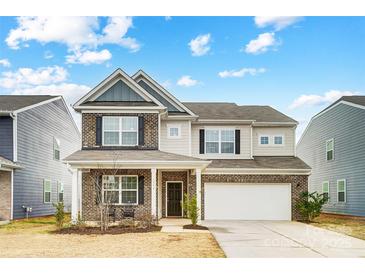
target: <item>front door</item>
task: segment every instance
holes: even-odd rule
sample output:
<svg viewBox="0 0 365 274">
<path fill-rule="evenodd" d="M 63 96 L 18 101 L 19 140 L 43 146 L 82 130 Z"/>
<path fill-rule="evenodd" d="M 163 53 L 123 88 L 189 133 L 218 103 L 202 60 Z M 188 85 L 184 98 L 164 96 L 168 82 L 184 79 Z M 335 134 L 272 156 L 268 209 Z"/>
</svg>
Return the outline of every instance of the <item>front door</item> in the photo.
<svg viewBox="0 0 365 274">
<path fill-rule="evenodd" d="M 181 206 L 182 198 L 182 182 L 167 182 L 167 216 L 177 216 L 181 217 L 182 215 L 182 204 Z"/>
</svg>

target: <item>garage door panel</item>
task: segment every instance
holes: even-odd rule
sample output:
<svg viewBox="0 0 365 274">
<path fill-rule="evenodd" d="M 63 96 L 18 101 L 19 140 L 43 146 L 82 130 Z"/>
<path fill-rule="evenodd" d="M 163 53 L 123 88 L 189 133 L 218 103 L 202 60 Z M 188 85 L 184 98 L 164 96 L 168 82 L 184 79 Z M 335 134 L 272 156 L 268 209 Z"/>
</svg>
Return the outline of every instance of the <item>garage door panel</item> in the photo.
<svg viewBox="0 0 365 274">
<path fill-rule="evenodd" d="M 210 220 L 291 220 L 291 193 L 290 184 L 246 184 L 212 183 L 205 183 L 205 219 Z"/>
</svg>

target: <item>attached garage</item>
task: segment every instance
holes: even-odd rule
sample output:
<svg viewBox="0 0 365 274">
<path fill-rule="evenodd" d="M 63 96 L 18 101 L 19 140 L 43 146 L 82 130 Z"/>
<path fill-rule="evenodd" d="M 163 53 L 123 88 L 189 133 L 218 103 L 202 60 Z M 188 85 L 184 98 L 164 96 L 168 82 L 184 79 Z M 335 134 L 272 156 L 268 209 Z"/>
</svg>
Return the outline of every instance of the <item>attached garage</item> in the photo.
<svg viewBox="0 0 365 274">
<path fill-rule="evenodd" d="M 247 184 L 243 183 L 216 183 L 204 183 L 205 220 L 291 220 L 291 184 L 282 183 L 269 184 L 261 183 L 257 184 L 251 183 Z"/>
</svg>

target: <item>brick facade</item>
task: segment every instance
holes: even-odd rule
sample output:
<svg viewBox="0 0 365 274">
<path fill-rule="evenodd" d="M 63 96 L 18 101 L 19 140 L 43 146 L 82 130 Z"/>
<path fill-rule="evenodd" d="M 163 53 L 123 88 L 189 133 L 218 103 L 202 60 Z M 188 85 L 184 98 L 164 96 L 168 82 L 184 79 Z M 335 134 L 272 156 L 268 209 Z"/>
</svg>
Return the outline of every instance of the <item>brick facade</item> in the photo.
<svg viewBox="0 0 365 274">
<path fill-rule="evenodd" d="M 95 170 L 89 170 L 91 172 L 83 173 L 82 178 L 82 217 L 84 221 L 100 221 L 99 209 L 97 203 L 95 180 L 97 176 Z M 144 201 L 143 205 L 137 205 L 133 206 L 135 209 L 135 217 L 137 218 L 146 214 L 151 214 L 151 171 L 148 169 L 142 169 L 138 170 L 118 170 L 117 175 L 133 175 L 144 176 Z M 125 206 L 119 205 L 113 205 L 116 209 L 116 219 L 120 221 L 122 212 L 121 209 Z"/>
<path fill-rule="evenodd" d="M 174 171 L 170 172 L 162 172 L 162 198 L 162 216 L 166 218 L 166 182 L 169 181 L 182 181 L 183 183 L 183 194 L 188 192 L 188 185 L 187 180 L 188 176 L 187 175 L 187 171 Z"/>
<path fill-rule="evenodd" d="M 100 149 L 104 148 L 96 145 L 96 117 L 105 116 L 133 116 L 144 117 L 144 145 L 136 147 L 139 149 L 158 149 L 158 113 L 138 113 L 134 114 L 122 113 L 116 113 L 114 114 L 110 113 L 106 114 L 100 113 L 82 113 L 82 149 Z M 107 149 L 120 149 L 120 147 L 112 147 L 108 146 Z"/>
<path fill-rule="evenodd" d="M 11 172 L 5 171 L 0 171 L 0 220 L 9 220 L 11 217 Z"/>
<path fill-rule="evenodd" d="M 202 195 L 201 200 L 202 200 L 201 211 L 203 221 L 204 219 L 204 184 L 217 182 L 222 183 L 262 183 L 291 183 L 292 215 L 292 220 L 299 220 L 303 219 L 302 217 L 296 208 L 296 202 L 299 197 L 299 194 L 304 191 L 307 191 L 308 187 L 308 175 L 237 175 L 207 175 L 203 174 L 201 179 L 202 183 L 202 187 L 201 191 Z M 195 175 L 190 174 L 188 184 L 189 194 L 196 194 Z"/>
</svg>

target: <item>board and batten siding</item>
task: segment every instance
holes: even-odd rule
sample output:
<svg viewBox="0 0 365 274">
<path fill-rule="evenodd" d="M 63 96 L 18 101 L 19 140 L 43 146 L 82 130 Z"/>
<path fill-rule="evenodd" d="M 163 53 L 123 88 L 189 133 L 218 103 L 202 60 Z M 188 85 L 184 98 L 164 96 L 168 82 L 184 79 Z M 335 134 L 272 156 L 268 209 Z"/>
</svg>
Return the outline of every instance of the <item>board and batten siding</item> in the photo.
<svg viewBox="0 0 365 274">
<path fill-rule="evenodd" d="M 18 142 L 18 162 L 22 168 L 15 171 L 14 176 L 14 219 L 26 217 L 22 205 L 32 207 L 32 212 L 29 216 L 34 216 L 49 215 L 54 213 L 53 203 L 58 201 L 57 192 L 57 181 L 62 181 L 64 185 L 64 201 L 66 209 L 70 210 L 71 204 L 71 189 L 72 175 L 68 169 L 66 164 L 62 163 L 62 159 L 79 149 L 81 145 L 80 136 L 74 125 L 72 120 L 61 100 L 57 100 L 22 112 L 17 115 Z M 45 204 L 43 201 L 43 179 L 51 180 L 52 191 L 51 196 L 51 203 Z M 61 160 L 54 160 L 53 151 L 53 140 L 54 136 L 60 140 L 60 156 Z"/>
<path fill-rule="evenodd" d="M 9 116 L 0 116 L 0 155 L 10 160 L 13 160 L 13 119 Z"/>
<path fill-rule="evenodd" d="M 295 127 L 253 127 L 253 156 L 294 156 L 295 152 Z M 274 144 L 266 145 L 260 145 L 259 143 L 261 135 L 266 135 L 272 138 L 276 135 L 280 135 L 284 136 L 284 145 L 272 145 Z"/>
<path fill-rule="evenodd" d="M 341 104 L 313 119 L 297 147 L 297 155 L 309 165 L 312 167 L 312 173 L 309 177 L 309 190 L 322 193 L 322 181 L 329 181 L 330 197 L 329 201 L 323 208 L 324 212 L 361 216 L 365 216 L 365 148 L 364 144 L 365 136 L 365 110 L 347 105 Z M 347 184 L 347 188 L 346 203 L 337 203 L 337 180 L 346 178 Z M 326 161 L 326 140 L 334 138 L 334 160 L 330 161 Z"/>
<path fill-rule="evenodd" d="M 161 140 L 160 143 L 160 150 L 162 151 L 189 156 L 189 142 L 190 126 L 190 122 L 188 121 L 166 121 L 162 120 L 161 123 L 161 129 L 160 136 Z M 180 138 L 168 138 L 168 126 L 170 125 L 174 125 L 178 126 L 181 130 L 181 134 Z"/>
<path fill-rule="evenodd" d="M 246 125 L 232 125 L 228 126 L 216 125 L 192 125 L 192 141 L 191 139 L 192 147 L 192 156 L 204 159 L 251 159 L 251 127 Z M 240 129 L 240 154 L 199 154 L 199 129 L 209 129 L 211 128 L 228 129 L 235 129 L 233 130 Z"/>
</svg>

